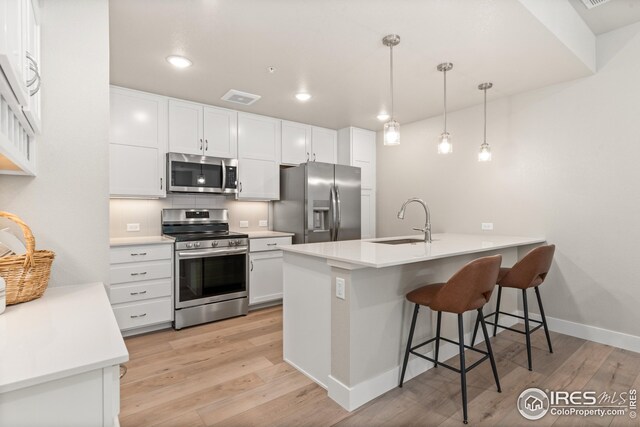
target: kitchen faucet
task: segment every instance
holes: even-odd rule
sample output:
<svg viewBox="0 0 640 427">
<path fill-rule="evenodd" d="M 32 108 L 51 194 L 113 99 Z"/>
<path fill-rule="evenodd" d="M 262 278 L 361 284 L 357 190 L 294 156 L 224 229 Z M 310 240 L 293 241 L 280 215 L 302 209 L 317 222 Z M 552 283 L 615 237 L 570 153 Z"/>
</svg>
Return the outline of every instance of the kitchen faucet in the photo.
<svg viewBox="0 0 640 427">
<path fill-rule="evenodd" d="M 412 202 L 418 203 L 422 205 L 424 209 L 426 217 L 426 220 L 424 228 L 413 228 L 413 230 L 420 231 L 424 232 L 424 239 L 425 243 L 432 243 L 431 233 L 430 212 L 428 207 L 425 202 L 421 199 L 417 198 L 410 198 L 403 204 L 400 210 L 397 215 L 398 219 L 403 220 L 405 215 L 405 209 L 408 204 Z"/>
</svg>

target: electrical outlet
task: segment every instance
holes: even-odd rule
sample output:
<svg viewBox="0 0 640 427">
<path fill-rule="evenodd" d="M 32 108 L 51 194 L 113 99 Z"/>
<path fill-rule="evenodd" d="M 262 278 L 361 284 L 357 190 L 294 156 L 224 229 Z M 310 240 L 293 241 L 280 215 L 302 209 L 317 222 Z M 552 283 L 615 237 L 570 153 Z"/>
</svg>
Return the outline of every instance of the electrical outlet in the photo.
<svg viewBox="0 0 640 427">
<path fill-rule="evenodd" d="M 140 224 L 138 223 L 128 223 L 126 226 L 127 233 L 128 232 L 139 232 L 140 230 Z"/>
<path fill-rule="evenodd" d="M 336 280 L 336 297 L 344 300 L 345 298 L 345 279 L 343 278 L 337 277 Z"/>
<path fill-rule="evenodd" d="M 248 228 L 249 226 L 249 221 L 240 221 L 239 223 L 239 227 L 242 228 Z"/>
<path fill-rule="evenodd" d="M 481 225 L 481 229 L 484 231 L 492 231 L 493 229 L 493 223 L 482 223 Z"/>
<path fill-rule="evenodd" d="M 262 227 L 267 227 L 268 225 L 268 220 L 259 220 L 259 226 Z"/>
</svg>

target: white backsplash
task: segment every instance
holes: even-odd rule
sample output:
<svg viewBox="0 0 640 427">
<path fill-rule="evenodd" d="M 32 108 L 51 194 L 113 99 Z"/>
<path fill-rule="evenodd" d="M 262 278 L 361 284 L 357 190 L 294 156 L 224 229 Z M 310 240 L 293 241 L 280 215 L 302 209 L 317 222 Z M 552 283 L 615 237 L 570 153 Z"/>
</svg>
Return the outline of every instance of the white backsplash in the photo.
<svg viewBox="0 0 640 427">
<path fill-rule="evenodd" d="M 161 210 L 167 208 L 225 208 L 229 210 L 230 228 L 236 231 L 249 231 L 268 230 L 269 226 L 259 227 L 259 221 L 267 220 L 269 225 L 269 202 L 241 202 L 229 199 L 224 196 L 186 195 L 169 195 L 164 199 L 110 199 L 110 237 L 124 237 L 153 236 L 161 234 L 161 226 L 160 222 Z M 140 230 L 133 232 L 127 232 L 127 224 L 139 224 Z M 248 221 L 249 228 L 240 228 L 240 221 Z"/>
</svg>

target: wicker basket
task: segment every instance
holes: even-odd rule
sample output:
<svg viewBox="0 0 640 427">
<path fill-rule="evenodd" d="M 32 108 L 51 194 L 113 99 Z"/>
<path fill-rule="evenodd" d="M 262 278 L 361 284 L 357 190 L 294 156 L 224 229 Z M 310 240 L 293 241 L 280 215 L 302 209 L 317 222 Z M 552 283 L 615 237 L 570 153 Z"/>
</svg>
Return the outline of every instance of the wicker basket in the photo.
<svg viewBox="0 0 640 427">
<path fill-rule="evenodd" d="M 45 291 L 49 281 L 51 266 L 55 255 L 53 252 L 45 250 L 35 250 L 35 239 L 30 229 L 21 219 L 14 215 L 7 212 L 0 212 L 0 217 L 7 218 L 19 225 L 24 235 L 27 250 L 26 254 L 0 257 L 0 277 L 4 278 L 6 282 L 6 297 L 7 305 L 15 304 L 29 301 L 41 297 Z"/>
</svg>

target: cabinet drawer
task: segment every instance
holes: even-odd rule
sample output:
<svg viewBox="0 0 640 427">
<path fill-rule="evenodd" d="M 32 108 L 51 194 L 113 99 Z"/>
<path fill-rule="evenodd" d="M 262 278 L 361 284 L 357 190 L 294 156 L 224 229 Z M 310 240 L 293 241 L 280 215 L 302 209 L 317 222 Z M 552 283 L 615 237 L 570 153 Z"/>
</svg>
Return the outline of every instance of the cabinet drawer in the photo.
<svg viewBox="0 0 640 427">
<path fill-rule="evenodd" d="M 133 246 L 113 247 L 110 251 L 110 263 L 115 264 L 166 259 L 171 259 L 173 246 L 170 244 L 164 244 L 162 245 L 149 245 Z"/>
<path fill-rule="evenodd" d="M 268 238 L 250 239 L 250 252 L 255 252 L 277 250 L 279 246 L 291 244 L 291 237 L 275 237 L 273 238 Z"/>
<path fill-rule="evenodd" d="M 134 263 L 126 264 L 119 264 L 111 266 L 110 276 L 111 284 L 116 284 L 121 283 L 160 279 L 167 278 L 171 278 L 172 274 L 172 263 L 169 261 L 157 261 L 155 262 Z"/>
<path fill-rule="evenodd" d="M 161 279 L 163 280 L 150 281 L 146 281 L 134 284 L 114 285 L 110 286 L 110 300 L 112 304 L 124 303 L 150 299 L 167 296 L 171 296 L 172 284 L 171 279 Z"/>
<path fill-rule="evenodd" d="M 168 322 L 172 320 L 172 306 L 170 297 L 166 297 L 160 299 L 143 302 L 124 304 L 113 307 L 114 314 L 121 330 L 126 330 L 163 322 Z"/>
</svg>

